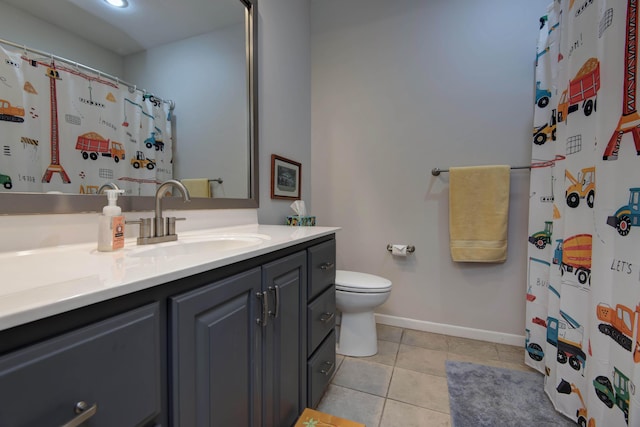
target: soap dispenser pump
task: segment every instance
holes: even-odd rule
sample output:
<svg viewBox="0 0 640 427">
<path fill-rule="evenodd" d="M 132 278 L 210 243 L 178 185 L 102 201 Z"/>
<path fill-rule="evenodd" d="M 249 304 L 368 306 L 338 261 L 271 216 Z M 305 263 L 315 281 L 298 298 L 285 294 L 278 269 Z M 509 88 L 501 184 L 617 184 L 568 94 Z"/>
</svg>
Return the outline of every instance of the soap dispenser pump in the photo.
<svg viewBox="0 0 640 427">
<path fill-rule="evenodd" d="M 98 251 L 105 252 L 115 251 L 124 247 L 124 232 L 125 220 L 120 207 L 116 203 L 119 194 L 123 194 L 124 190 L 109 189 L 105 191 L 108 201 L 108 205 L 104 206 L 102 213 L 99 218 L 98 247 Z"/>
</svg>

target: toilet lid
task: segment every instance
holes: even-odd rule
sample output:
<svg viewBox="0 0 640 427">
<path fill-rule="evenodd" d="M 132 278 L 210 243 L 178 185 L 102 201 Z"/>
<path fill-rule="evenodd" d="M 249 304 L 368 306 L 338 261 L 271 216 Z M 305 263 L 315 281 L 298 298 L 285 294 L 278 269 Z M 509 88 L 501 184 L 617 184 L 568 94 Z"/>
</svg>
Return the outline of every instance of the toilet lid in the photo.
<svg viewBox="0 0 640 427">
<path fill-rule="evenodd" d="M 335 282 L 336 290 L 340 290 L 344 291 L 353 292 L 372 293 L 389 291 L 393 283 L 387 279 L 366 273 L 338 270 L 337 269 Z"/>
</svg>

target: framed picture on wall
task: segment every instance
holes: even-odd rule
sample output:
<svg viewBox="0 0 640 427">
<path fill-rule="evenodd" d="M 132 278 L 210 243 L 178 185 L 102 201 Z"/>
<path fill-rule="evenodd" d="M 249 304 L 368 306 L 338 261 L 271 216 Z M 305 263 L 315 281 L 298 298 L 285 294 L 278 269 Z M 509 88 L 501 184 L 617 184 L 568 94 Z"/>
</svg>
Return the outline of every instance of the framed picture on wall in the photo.
<svg viewBox="0 0 640 427">
<path fill-rule="evenodd" d="M 292 160 L 273 154 L 271 157 L 271 198 L 274 199 L 297 200 L 301 198 L 301 189 L 300 185 L 301 175 L 301 164 Z"/>
</svg>

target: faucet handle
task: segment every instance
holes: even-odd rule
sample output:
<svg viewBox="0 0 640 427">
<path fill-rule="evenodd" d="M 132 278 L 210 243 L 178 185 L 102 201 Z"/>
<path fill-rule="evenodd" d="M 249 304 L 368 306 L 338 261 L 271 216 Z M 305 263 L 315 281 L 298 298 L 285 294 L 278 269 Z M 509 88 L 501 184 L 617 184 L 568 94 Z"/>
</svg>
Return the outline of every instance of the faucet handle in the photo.
<svg viewBox="0 0 640 427">
<path fill-rule="evenodd" d="M 178 221 L 183 221 L 187 219 L 183 217 L 179 218 L 173 217 L 167 217 L 166 219 L 166 223 L 167 235 L 174 235 L 176 234 L 175 229 L 175 222 Z"/>
<path fill-rule="evenodd" d="M 152 218 L 141 218 L 138 220 L 129 220 L 125 221 L 125 224 L 140 224 L 139 231 L 139 238 L 148 238 L 152 236 Z"/>
</svg>

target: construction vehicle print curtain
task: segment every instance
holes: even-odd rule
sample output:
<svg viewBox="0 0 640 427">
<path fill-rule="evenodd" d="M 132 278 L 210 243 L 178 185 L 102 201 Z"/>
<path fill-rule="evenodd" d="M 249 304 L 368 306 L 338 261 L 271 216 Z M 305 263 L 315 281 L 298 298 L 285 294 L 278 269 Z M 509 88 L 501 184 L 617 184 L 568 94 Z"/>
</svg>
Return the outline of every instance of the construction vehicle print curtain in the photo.
<svg viewBox="0 0 640 427">
<path fill-rule="evenodd" d="M 591 427 L 640 426 L 640 347 L 640 116 L 638 112 L 638 0 L 555 0 L 541 20 L 536 62 L 529 219 L 525 362 L 545 375 L 545 390 L 557 410 L 581 425 Z"/>
<path fill-rule="evenodd" d="M 0 131 L 2 151 L 0 155 L 0 192 L 54 192 L 92 194 L 102 185 L 112 181 L 130 195 L 155 195 L 156 184 L 172 177 L 172 140 L 170 111 L 168 105 L 149 95 L 136 91 L 118 83 L 69 64 L 0 45 Z"/>
</svg>

